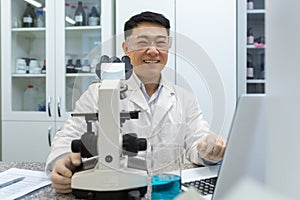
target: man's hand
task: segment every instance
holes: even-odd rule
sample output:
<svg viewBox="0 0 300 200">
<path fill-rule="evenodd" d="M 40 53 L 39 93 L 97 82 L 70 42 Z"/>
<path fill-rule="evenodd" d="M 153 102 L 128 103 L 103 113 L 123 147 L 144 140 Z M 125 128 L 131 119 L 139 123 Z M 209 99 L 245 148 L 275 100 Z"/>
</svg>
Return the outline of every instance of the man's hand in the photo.
<svg viewBox="0 0 300 200">
<path fill-rule="evenodd" d="M 211 133 L 205 137 L 197 146 L 197 148 L 201 156 L 205 159 L 212 161 L 218 161 L 222 159 L 223 157 L 226 146 L 226 142 L 222 137 L 212 133 Z"/>
<path fill-rule="evenodd" d="M 71 186 L 71 178 L 76 167 L 80 165 L 81 163 L 81 157 L 80 153 L 70 153 L 58 160 L 57 160 L 51 175 L 50 178 L 52 182 L 52 186 L 57 192 L 64 193 L 69 193 L 72 191 Z"/>
</svg>

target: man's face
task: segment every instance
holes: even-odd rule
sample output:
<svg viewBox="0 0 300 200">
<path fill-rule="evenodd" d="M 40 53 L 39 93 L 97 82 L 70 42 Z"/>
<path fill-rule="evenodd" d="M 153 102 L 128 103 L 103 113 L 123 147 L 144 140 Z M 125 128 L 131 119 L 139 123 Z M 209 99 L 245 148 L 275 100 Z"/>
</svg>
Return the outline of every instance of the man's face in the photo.
<svg viewBox="0 0 300 200">
<path fill-rule="evenodd" d="M 168 59 L 168 52 L 169 46 L 171 42 L 168 36 L 166 28 L 162 26 L 156 24 L 150 23 L 141 23 L 138 27 L 132 29 L 132 33 L 122 45 L 124 51 L 127 56 L 129 56 L 135 72 L 142 81 L 156 81 L 159 79 L 161 71 L 162 71 L 166 64 Z"/>
</svg>

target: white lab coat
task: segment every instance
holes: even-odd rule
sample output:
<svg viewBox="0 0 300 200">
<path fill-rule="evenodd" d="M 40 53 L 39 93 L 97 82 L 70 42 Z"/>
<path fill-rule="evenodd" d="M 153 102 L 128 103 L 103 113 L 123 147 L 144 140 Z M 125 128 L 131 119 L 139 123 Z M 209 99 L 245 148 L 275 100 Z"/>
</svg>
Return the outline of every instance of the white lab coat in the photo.
<svg viewBox="0 0 300 200">
<path fill-rule="evenodd" d="M 122 129 L 123 133 L 137 133 L 139 137 L 146 137 L 151 144 L 164 143 L 177 143 L 183 145 L 185 149 L 187 159 L 196 164 L 204 164 L 204 161 L 199 154 L 196 148 L 197 143 L 208 133 L 209 128 L 208 124 L 204 119 L 196 97 L 191 93 L 186 90 L 167 81 L 162 76 L 161 81 L 162 86 L 159 96 L 152 113 L 140 88 L 139 82 L 137 81 L 137 77 L 134 73 L 126 82 L 128 86 L 127 98 L 121 101 L 121 110 L 129 111 L 140 110 L 139 119 L 128 120 L 123 124 Z M 86 130 L 86 123 L 84 117 L 70 117 L 67 121 L 62 130 L 57 132 L 52 143 L 51 152 L 47 160 L 46 167 L 46 171 L 48 174 L 52 171 L 55 161 L 60 157 L 71 151 L 71 144 L 72 140 L 81 138 L 81 136 Z M 98 113 L 98 91 L 100 83 L 90 85 L 90 86 L 76 103 L 74 113 Z M 93 124 L 93 132 L 98 133 L 98 122 Z"/>
</svg>

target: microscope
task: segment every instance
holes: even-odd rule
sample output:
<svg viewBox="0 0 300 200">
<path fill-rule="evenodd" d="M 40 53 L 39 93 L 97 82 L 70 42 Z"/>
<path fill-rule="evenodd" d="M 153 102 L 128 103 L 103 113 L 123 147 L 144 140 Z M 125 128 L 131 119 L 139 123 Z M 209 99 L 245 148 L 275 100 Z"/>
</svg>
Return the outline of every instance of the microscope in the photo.
<svg viewBox="0 0 300 200">
<path fill-rule="evenodd" d="M 143 151 L 147 149 L 147 141 L 143 138 L 138 138 L 136 133 L 123 133 L 121 128 L 125 120 L 138 119 L 139 115 L 139 111 L 120 111 L 120 100 L 126 98 L 126 92 L 127 88 L 123 78 L 109 79 L 104 79 L 105 73 L 103 70 L 109 66 L 118 66 L 124 67 L 124 76 L 128 79 L 132 72 L 132 68 L 129 57 L 125 56 L 121 60 L 115 57 L 111 58 L 107 56 L 102 56 L 99 64 L 97 65 L 96 72 L 101 81 L 99 89 L 99 113 L 73 113 L 72 117 L 85 117 L 87 125 L 87 132 L 82 135 L 81 139 L 72 141 L 72 151 L 80 153 L 85 160 L 82 164 L 75 172 L 72 177 L 71 182 L 72 193 L 79 198 L 109 200 L 118 200 L 129 199 L 128 195 L 134 191 L 138 191 L 143 197 L 147 190 L 147 185 L 148 181 L 147 172 L 143 170 L 131 168 L 127 165 L 128 161 L 128 157 L 136 156 L 139 151 Z M 92 130 L 92 122 L 99 120 L 99 130 L 97 134 Z"/>
</svg>

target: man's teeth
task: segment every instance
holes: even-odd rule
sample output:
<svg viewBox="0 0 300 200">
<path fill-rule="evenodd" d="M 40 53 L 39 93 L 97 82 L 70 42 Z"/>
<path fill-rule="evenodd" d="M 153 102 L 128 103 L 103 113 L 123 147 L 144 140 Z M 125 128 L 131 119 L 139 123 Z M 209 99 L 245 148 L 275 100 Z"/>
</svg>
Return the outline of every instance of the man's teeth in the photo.
<svg viewBox="0 0 300 200">
<path fill-rule="evenodd" d="M 158 63 L 160 61 L 154 61 L 148 60 L 144 60 L 145 63 Z"/>
</svg>

